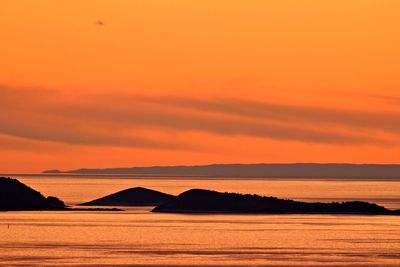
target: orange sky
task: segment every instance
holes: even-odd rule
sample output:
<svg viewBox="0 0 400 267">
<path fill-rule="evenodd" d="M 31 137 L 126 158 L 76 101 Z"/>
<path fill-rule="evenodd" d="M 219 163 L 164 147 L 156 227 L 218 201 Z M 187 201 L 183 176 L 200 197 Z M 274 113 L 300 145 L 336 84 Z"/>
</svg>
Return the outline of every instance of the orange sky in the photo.
<svg viewBox="0 0 400 267">
<path fill-rule="evenodd" d="M 400 147 L 400 34 L 400 1 L 337 0 L 227 1 L 78 0 L 0 0 L 0 172 L 36 172 L 52 168 L 106 167 L 179 164 L 274 162 L 332 162 L 399 163 Z M 100 20 L 104 22 L 103 26 L 95 24 Z"/>
</svg>

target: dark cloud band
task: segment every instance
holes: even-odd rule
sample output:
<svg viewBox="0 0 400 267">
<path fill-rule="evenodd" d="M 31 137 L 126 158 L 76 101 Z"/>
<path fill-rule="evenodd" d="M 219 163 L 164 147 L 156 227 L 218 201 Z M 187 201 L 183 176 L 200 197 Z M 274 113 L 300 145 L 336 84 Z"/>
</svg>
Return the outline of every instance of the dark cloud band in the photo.
<svg viewBox="0 0 400 267">
<path fill-rule="evenodd" d="M 205 132 L 222 135 L 234 135 L 315 143 L 338 144 L 386 144 L 394 141 L 381 136 L 390 135 L 397 136 L 400 129 L 400 114 L 393 112 L 377 112 L 346 109 L 320 108 L 304 106 L 293 106 L 281 104 L 227 98 L 211 99 L 199 99 L 180 97 L 148 97 L 125 95 L 85 95 L 66 97 L 54 91 L 18 89 L 1 86 L 0 91 L 0 134 L 36 140 L 93 146 L 139 147 L 161 149 L 196 149 L 189 139 L 184 141 L 176 139 L 176 135 L 189 131 Z M 158 133 L 168 132 L 167 137 L 157 138 Z M 150 132 L 155 134 L 143 134 Z"/>
</svg>

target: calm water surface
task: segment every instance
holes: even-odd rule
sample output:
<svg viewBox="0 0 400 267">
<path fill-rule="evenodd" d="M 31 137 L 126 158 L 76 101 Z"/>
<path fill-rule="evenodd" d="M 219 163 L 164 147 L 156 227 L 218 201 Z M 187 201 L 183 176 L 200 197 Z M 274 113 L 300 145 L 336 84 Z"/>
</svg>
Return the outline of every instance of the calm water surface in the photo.
<svg viewBox="0 0 400 267">
<path fill-rule="evenodd" d="M 139 207 L 120 212 L 0 212 L 0 265 L 18 266 L 35 265 L 94 265 L 137 265 L 142 266 L 177 265 L 274 266 L 400 266 L 400 218 L 393 216 L 345 216 L 323 215 L 192 215 L 151 213 L 148 208 Z M 376 202 L 391 208 L 400 208 L 400 181 L 379 181 L 289 180 L 199 179 L 159 179 L 155 178 L 137 179 L 120 178 L 111 180 L 107 177 L 23 177 L 19 176 L 20 180 L 47 195 L 55 195 L 72 205 L 134 186 L 141 186 L 176 194 L 193 187 L 248 193 L 255 193 L 311 201 L 322 201 L 358 199 Z"/>
</svg>

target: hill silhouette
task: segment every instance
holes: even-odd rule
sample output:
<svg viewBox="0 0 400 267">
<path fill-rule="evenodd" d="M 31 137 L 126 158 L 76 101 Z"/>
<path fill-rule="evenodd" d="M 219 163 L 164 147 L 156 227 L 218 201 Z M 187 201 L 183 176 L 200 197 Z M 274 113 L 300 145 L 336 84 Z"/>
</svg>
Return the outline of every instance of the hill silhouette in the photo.
<svg viewBox="0 0 400 267">
<path fill-rule="evenodd" d="M 67 208 L 62 201 L 55 197 L 50 196 L 46 198 L 42 194 L 17 180 L 18 179 L 14 179 L 6 177 L 0 177 L 0 210 L 58 210 Z"/>
<path fill-rule="evenodd" d="M 273 197 L 265 197 L 256 195 L 232 193 L 223 193 L 209 190 L 199 189 L 191 189 L 179 195 L 171 200 L 154 208 L 153 212 L 193 213 L 242 213 L 265 214 L 351 214 L 400 215 L 400 211 L 392 211 L 378 205 L 366 202 L 354 201 L 350 202 L 316 203 L 311 203 L 281 199 Z"/>
<path fill-rule="evenodd" d="M 99 174 L 151 175 L 168 176 L 175 176 L 232 177 L 249 177 L 282 178 L 400 178 L 400 164 L 345 164 L 331 163 L 327 164 L 311 163 L 294 163 L 292 164 L 220 164 L 189 166 L 165 166 L 143 167 L 121 168 L 89 169 L 80 169 L 67 171 L 53 170 L 43 171 L 45 173 Z"/>
<path fill-rule="evenodd" d="M 175 196 L 153 190 L 140 187 L 136 187 L 114 193 L 98 199 L 88 202 L 80 204 L 82 206 L 156 206 L 171 200 Z"/>
</svg>

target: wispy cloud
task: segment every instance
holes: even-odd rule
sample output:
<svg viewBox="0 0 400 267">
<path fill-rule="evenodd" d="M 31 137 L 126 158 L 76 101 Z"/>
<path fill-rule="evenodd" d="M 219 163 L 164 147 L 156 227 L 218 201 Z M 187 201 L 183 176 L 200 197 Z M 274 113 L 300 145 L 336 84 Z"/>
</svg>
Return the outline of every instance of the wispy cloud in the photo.
<svg viewBox="0 0 400 267">
<path fill-rule="evenodd" d="M 380 131 L 397 133 L 400 129 L 400 112 L 386 112 L 367 110 L 355 110 L 341 107 L 333 108 L 327 108 L 304 106 L 289 105 L 255 101 L 225 98 L 224 99 L 204 100 L 192 99 L 176 97 L 166 97 L 162 98 L 141 98 L 145 101 L 170 106 L 178 106 L 198 110 L 215 112 L 223 114 L 235 115 L 235 116 L 260 119 L 293 124 L 311 124 L 317 126 L 325 125 L 340 126 L 351 129 L 359 128 L 376 130 Z M 400 100 L 400 99 L 389 98 L 393 101 Z"/>
<path fill-rule="evenodd" d="M 42 141 L 59 142 L 68 144 L 72 144 L 94 146 L 110 146 L 133 147 L 155 148 L 162 149 L 189 149 L 191 145 L 174 141 L 166 140 L 156 140 L 131 133 L 115 124 L 106 124 L 106 120 L 103 120 L 100 113 L 89 119 L 83 114 L 77 112 L 84 103 L 80 103 L 80 98 L 66 99 L 61 95 L 52 91 L 34 90 L 36 91 L 15 89 L 0 87 L 0 94 L 2 97 L 0 101 L 0 134 Z M 65 112 L 67 107 L 69 111 Z"/>
<path fill-rule="evenodd" d="M 369 94 L 368 97 L 372 99 L 382 101 L 382 102 L 396 106 L 398 109 L 400 105 L 400 96 L 389 95 L 385 95 Z"/>
<path fill-rule="evenodd" d="M 393 141 L 383 136 L 388 135 L 398 136 L 400 128 L 400 114 L 393 112 L 375 112 L 368 110 L 353 110 L 349 108 L 321 108 L 306 106 L 295 106 L 257 101 L 226 98 L 212 99 L 198 99 L 186 97 L 147 97 L 118 94 L 112 95 L 92 95 L 66 96 L 54 91 L 21 89 L 0 86 L 0 134 L 35 140 L 92 146 L 109 146 L 138 147 L 160 149 L 196 149 L 190 140 L 176 138 L 187 132 L 203 132 L 221 135 L 231 135 L 315 143 L 338 144 L 385 144 Z"/>
</svg>

